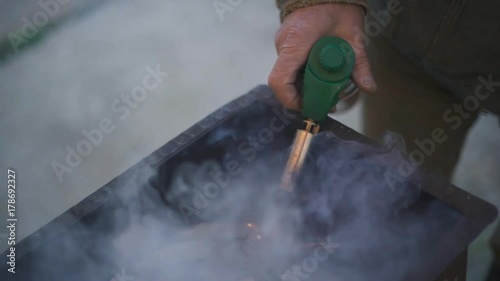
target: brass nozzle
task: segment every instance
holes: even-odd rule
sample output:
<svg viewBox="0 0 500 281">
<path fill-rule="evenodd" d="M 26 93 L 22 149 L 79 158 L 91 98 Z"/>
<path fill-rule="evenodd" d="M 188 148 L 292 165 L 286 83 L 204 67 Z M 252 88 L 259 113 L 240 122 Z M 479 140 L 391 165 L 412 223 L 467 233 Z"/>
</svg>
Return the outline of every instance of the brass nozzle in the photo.
<svg viewBox="0 0 500 281">
<path fill-rule="evenodd" d="M 303 121 L 306 123 L 306 127 L 303 131 L 302 129 L 297 130 L 291 152 L 283 175 L 281 184 L 281 188 L 286 190 L 292 192 L 294 188 L 295 182 L 300 171 L 308 151 L 310 144 L 313 135 L 317 134 L 319 130 L 319 125 L 312 120 L 308 119 Z"/>
</svg>

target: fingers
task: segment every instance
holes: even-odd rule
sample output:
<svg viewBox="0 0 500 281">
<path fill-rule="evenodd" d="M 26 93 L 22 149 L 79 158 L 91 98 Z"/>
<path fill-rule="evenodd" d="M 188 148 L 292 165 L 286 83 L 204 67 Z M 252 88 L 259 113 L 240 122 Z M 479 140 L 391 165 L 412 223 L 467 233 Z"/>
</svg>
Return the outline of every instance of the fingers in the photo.
<svg viewBox="0 0 500 281">
<path fill-rule="evenodd" d="M 286 17 L 276 35 L 275 44 L 278 54 L 278 58 L 268 78 L 268 83 L 279 101 L 287 108 L 300 111 L 301 96 L 297 89 L 298 75 L 305 65 L 310 49 L 317 40 L 327 35 L 340 37 L 348 41 L 354 49 L 356 60 L 352 75 L 352 79 L 358 88 L 366 92 L 373 92 L 377 89 L 365 51 L 363 40 L 356 40 L 364 38 L 364 12 L 361 6 L 353 5 L 327 4 L 329 5 L 315 5 L 299 9 Z M 356 46 L 355 41 L 361 41 L 360 45 Z"/>
<path fill-rule="evenodd" d="M 295 86 L 295 79 L 298 73 L 300 65 L 292 55 L 280 54 L 270 74 L 268 79 L 268 83 L 271 88 L 274 92 L 278 100 L 286 107 L 295 110 L 300 110 L 299 94 Z"/>
<path fill-rule="evenodd" d="M 280 49 L 278 58 L 269 76 L 268 83 L 272 90 L 274 91 L 277 98 L 285 107 L 295 110 L 300 110 L 300 96 L 296 87 L 296 82 L 298 73 L 302 69 L 306 62 L 308 54 L 308 48 L 300 47 L 296 45 L 288 47 L 284 43 Z"/>
<path fill-rule="evenodd" d="M 372 73 L 367 55 L 365 51 L 364 44 L 351 44 L 356 55 L 354 69 L 353 68 L 352 78 L 354 82 L 362 91 L 371 93 L 376 92 L 377 86 Z"/>
</svg>

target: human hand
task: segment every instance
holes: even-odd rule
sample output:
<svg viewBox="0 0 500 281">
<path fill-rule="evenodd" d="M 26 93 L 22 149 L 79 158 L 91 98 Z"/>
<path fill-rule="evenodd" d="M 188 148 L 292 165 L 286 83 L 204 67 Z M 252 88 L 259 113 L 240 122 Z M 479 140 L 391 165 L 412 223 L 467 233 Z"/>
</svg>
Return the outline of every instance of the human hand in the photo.
<svg viewBox="0 0 500 281">
<path fill-rule="evenodd" d="M 364 36 L 364 12 L 363 7 L 353 4 L 337 4 L 333 3 L 309 6 L 294 11 L 285 18 L 275 37 L 275 44 L 278 54 L 278 58 L 269 76 L 268 83 L 275 93 L 277 98 L 285 107 L 300 111 L 300 95 L 297 86 L 302 81 L 297 81 L 300 72 L 306 63 L 310 50 L 316 41 L 325 36 L 335 36 L 346 40 L 352 47 L 355 53 L 356 59 L 352 75 L 352 79 L 358 88 L 366 92 L 375 92 L 376 86 L 365 51 L 363 40 Z"/>
</svg>

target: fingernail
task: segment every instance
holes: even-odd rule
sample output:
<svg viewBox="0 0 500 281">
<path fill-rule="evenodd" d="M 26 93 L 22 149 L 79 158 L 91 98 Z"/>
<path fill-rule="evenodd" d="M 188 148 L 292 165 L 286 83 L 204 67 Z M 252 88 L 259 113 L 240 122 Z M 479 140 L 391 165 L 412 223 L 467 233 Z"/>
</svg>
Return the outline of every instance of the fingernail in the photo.
<svg viewBox="0 0 500 281">
<path fill-rule="evenodd" d="M 377 88 L 377 86 L 374 79 L 371 77 L 364 77 L 362 81 L 362 85 L 366 88 L 372 90 L 376 90 Z"/>
</svg>

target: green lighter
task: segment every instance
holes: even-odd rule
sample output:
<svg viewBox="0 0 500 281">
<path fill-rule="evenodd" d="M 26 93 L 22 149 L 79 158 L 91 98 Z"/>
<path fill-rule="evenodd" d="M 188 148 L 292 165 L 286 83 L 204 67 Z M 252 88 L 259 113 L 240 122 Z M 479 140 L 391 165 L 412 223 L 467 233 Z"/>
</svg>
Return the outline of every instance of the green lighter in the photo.
<svg viewBox="0 0 500 281">
<path fill-rule="evenodd" d="M 331 108 L 338 103 L 342 95 L 348 95 L 356 89 L 350 78 L 355 62 L 355 57 L 354 52 L 350 44 L 341 38 L 333 37 L 323 37 L 314 44 L 310 52 L 305 69 L 304 80 L 302 92 L 302 114 L 304 118 L 305 125 L 305 129 L 298 129 L 294 141 L 292 148 L 282 180 L 281 187 L 286 190 L 293 191 L 295 181 L 299 173 L 305 159 L 312 137 L 319 132 L 320 123 L 325 120 Z"/>
</svg>

